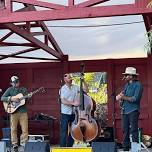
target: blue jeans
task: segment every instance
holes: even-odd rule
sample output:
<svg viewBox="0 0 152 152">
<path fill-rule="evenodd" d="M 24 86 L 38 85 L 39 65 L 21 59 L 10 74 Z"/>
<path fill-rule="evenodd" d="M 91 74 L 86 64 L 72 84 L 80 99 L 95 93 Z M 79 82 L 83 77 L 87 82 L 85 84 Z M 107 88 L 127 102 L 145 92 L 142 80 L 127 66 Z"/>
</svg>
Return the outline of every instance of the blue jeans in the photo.
<svg viewBox="0 0 152 152">
<path fill-rule="evenodd" d="M 130 143 L 130 133 L 132 136 L 132 141 L 134 142 L 138 142 L 138 123 L 139 113 L 136 109 L 136 111 L 134 111 L 128 114 L 123 114 L 122 117 L 123 135 L 123 147 L 129 147 Z"/>
<path fill-rule="evenodd" d="M 74 120 L 75 119 L 75 115 L 74 114 L 70 115 L 65 114 L 61 114 L 60 125 L 60 146 L 63 147 L 72 147 L 74 142 L 74 140 L 71 136 L 71 135 L 68 131 L 68 126 L 71 126 L 71 124 Z"/>
</svg>

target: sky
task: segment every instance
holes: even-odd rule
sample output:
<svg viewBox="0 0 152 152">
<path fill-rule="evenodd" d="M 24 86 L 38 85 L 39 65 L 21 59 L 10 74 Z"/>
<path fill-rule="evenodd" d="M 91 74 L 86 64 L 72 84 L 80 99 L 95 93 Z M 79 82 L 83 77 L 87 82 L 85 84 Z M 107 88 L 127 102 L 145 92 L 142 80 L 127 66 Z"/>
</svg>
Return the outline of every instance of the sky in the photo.
<svg viewBox="0 0 152 152">
<path fill-rule="evenodd" d="M 72 27 L 74 28 L 66 27 L 52 27 L 55 26 L 71 26 L 104 25 L 108 25 L 120 23 L 130 23 L 138 21 L 143 21 L 142 15 L 136 15 L 134 16 L 129 16 L 113 17 L 101 18 L 81 19 L 57 21 L 47 21 L 45 22 L 48 27 L 50 31 L 53 35 L 64 54 L 69 54 L 69 60 L 88 60 L 116 58 L 126 58 L 143 57 L 147 57 L 147 51 L 145 47 L 147 40 L 146 32 L 144 22 L 134 24 L 114 26 L 110 26 L 88 27 Z M 103 4 L 106 5 L 110 5 L 127 4 L 134 3 L 134 0 L 112 0 Z M 52 57 L 42 50 L 35 51 L 37 52 L 26 53 L 25 56 L 42 57 Z M 0 47 L 0 53 L 2 54 L 13 53 L 15 49 L 16 51 L 22 49 L 21 47 Z M 27 62 L 33 62 L 33 60 L 24 60 L 16 59 L 8 58 L 10 59 L 1 60 L 0 63 L 6 63 Z M 20 37 L 16 35 L 12 35 L 8 40 L 11 42 L 17 41 L 20 42 L 27 42 Z M 67 5 L 68 0 L 46 0 L 44 1 Z M 0 31 L 0 38 L 6 31 Z M 76 3 L 79 3 L 86 0 L 77 0 Z M 15 8 L 16 9 L 20 7 L 19 5 L 16 5 Z M 40 41 L 43 37 L 39 37 Z"/>
</svg>

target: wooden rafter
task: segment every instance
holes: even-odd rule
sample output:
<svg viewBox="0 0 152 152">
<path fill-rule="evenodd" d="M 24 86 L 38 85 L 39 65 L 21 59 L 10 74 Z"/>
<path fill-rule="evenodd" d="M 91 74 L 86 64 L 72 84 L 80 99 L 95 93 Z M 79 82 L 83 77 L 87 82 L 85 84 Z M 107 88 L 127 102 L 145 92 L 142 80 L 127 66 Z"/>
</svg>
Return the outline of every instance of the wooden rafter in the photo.
<svg viewBox="0 0 152 152">
<path fill-rule="evenodd" d="M 44 23 L 45 22 L 40 21 L 39 24 L 40 24 L 42 29 L 46 32 L 47 32 L 48 38 L 48 39 L 55 49 L 56 50 L 62 55 L 63 55 L 63 53 L 60 48 L 56 41 L 55 40 L 53 36 L 50 32 L 47 27 Z"/>
<path fill-rule="evenodd" d="M 40 60 L 48 60 L 46 61 L 50 60 L 48 61 L 55 60 L 56 62 L 57 59 L 43 58 L 38 57 L 34 57 L 20 56 L 13 56 L 13 58 L 18 58 L 27 59 Z M 5 55 L 0 54 L 0 55 L 3 59 L 6 58 L 10 57 L 11 56 Z M 1 61 L 1 57 L 0 59 Z"/>
<path fill-rule="evenodd" d="M 62 60 L 62 55 L 60 54 L 55 50 L 54 50 L 42 42 L 31 35 L 30 34 L 30 33 L 26 31 L 26 30 L 22 28 L 22 29 L 17 26 L 18 25 L 10 24 L 5 24 L 6 27 L 15 33 L 27 40 L 34 44 L 38 47 L 52 55 L 61 60 Z"/>
<path fill-rule="evenodd" d="M 148 15 L 143 15 L 143 17 L 146 29 L 149 42 L 150 44 L 151 42 L 151 34 L 148 32 L 151 30 L 152 20 L 152 16 L 147 14 Z M 151 49 L 151 51 L 152 51 L 152 50 Z"/>
<path fill-rule="evenodd" d="M 11 31 L 1 38 L 0 45 L 1 46 L 5 47 L 10 46 L 12 46 L 37 47 L 40 49 L 42 49 L 47 52 L 61 60 L 64 54 L 63 53 L 52 35 L 43 21 L 38 21 L 40 22 L 35 22 L 34 24 L 30 22 L 26 22 L 23 24 L 8 24 L 8 26 L 6 26 L 6 24 L 0 25 L 0 28 L 3 29 L 10 29 L 7 27 L 9 26 L 12 28 Z M 14 33 L 15 33 L 19 35 L 23 38 L 27 40 L 32 43 L 21 43 L 3 42 L 4 40 L 13 34 Z M 35 7 L 27 3 L 30 2 L 27 0 L 25 4 L 24 2 L 25 10 L 24 8 L 19 10 L 20 12 L 23 11 L 32 11 L 30 10 L 36 11 Z M 39 27 L 43 30 L 40 32 L 31 32 L 31 28 L 33 27 Z M 8 57 L 15 57 L 18 53 L 14 53 L 12 54 L 6 55 L 0 58 L 3 59 L 4 59 Z M 33 36 L 38 36 L 40 35 L 44 36 L 44 42 L 42 42 L 35 37 Z M 28 52 L 31 51 L 31 49 L 27 50 L 20 51 L 19 54 L 22 53 L 23 53 L 26 51 Z M 48 46 L 50 41 L 51 45 L 55 48 L 53 49 Z M 37 59 L 39 58 L 34 58 L 32 56 L 31 59 Z M 32 48 L 32 51 L 37 50 Z M 26 58 L 30 58 L 31 57 L 26 57 Z M 45 4 L 47 3 L 42 3 Z M 22 2 L 21 0 L 20 2 Z M 34 4 L 34 1 L 33 2 Z"/>
<path fill-rule="evenodd" d="M 76 0 L 68 0 L 68 6 L 74 6 L 74 1 Z"/>
<path fill-rule="evenodd" d="M 11 31 L 8 33 L 0 39 L 0 43 L 1 42 L 5 40 L 13 34 L 13 32 Z"/>
<path fill-rule="evenodd" d="M 12 0 L 12 1 L 20 3 L 29 4 L 35 6 L 43 7 L 57 10 L 64 9 L 66 8 L 66 6 L 52 3 L 48 2 L 50 3 L 36 0 Z"/>
<path fill-rule="evenodd" d="M 135 0 L 134 4 L 113 5 L 111 6 L 94 6 L 105 2 L 109 0 L 87 0 L 84 2 L 80 2 L 79 4 L 75 4 L 75 0 L 68 0 L 68 5 L 66 6 L 52 3 L 48 2 L 44 2 L 40 0 L 6 0 L 5 9 L 0 10 L 0 29 L 10 29 L 12 32 L 8 33 L 0 39 L 0 44 L 4 46 L 10 46 L 20 45 L 27 46 L 25 45 L 37 47 L 44 50 L 59 59 L 62 60 L 64 57 L 63 53 L 52 35 L 47 27 L 43 21 L 56 20 L 79 19 L 85 18 L 108 17 L 116 16 L 135 15 L 143 15 L 144 20 L 147 32 L 151 29 L 152 19 L 151 17 L 152 9 L 147 7 L 149 0 Z M 19 35 L 31 43 L 23 43 L 17 44 L 19 43 L 2 42 L 13 34 L 11 33 L 13 32 Z M 13 12 L 12 10 L 13 6 L 13 2 L 21 3 L 26 7 Z M 31 27 L 40 27 L 43 32 L 31 32 Z M 37 11 L 33 6 L 45 7 L 43 8 L 48 8 L 51 10 L 45 10 Z M 33 36 L 42 35 L 44 36 L 44 43 Z M 16 23 L 20 23 L 22 22 L 26 22 L 26 24 L 16 25 Z M 49 42 L 51 43 L 54 49 L 48 46 Z M 31 22 L 35 22 L 37 24 L 31 24 Z"/>
<path fill-rule="evenodd" d="M 146 15 L 143 15 L 143 17 L 145 25 L 147 31 L 148 33 L 151 29 L 152 20 L 152 16 L 147 14 L 148 15 L 144 14 Z"/>
<path fill-rule="evenodd" d="M 3 46 L 19 46 L 32 47 L 37 46 L 35 44 L 29 43 L 19 43 L 5 42 L 0 42 L 0 47 Z"/>
<path fill-rule="evenodd" d="M 14 24 L 21 28 L 26 28 L 27 25 L 24 23 L 20 24 Z M 35 28 L 40 27 L 38 24 L 34 23 L 35 24 L 32 23 L 30 24 L 31 28 Z M 0 24 L 0 28 L 1 30 L 8 29 L 4 24 Z"/>
<path fill-rule="evenodd" d="M 60 48 L 53 36 L 48 29 L 48 28 L 43 21 L 39 21 L 38 23 L 37 21 L 37 25 L 41 25 L 40 26 L 43 31 L 44 32 L 48 34 L 46 35 L 45 36 L 45 43 L 48 44 L 48 39 L 49 41 L 58 53 L 60 53 L 63 57 L 63 53 Z M 25 4 L 25 7 L 26 5 L 29 9 L 30 10 L 35 10 L 34 6 L 28 5 L 30 4 Z"/>
<path fill-rule="evenodd" d="M 25 53 L 26 53 L 37 50 L 38 49 L 40 48 L 30 48 L 28 49 L 27 49 L 13 53 L 7 55 L 0 55 L 1 56 L 0 59 L 0 60 L 10 57 L 16 57 L 14 56 L 19 55 Z"/>
<path fill-rule="evenodd" d="M 76 6 L 83 7 L 88 7 L 96 5 L 104 2 L 108 1 L 110 0 L 90 0 L 83 2 L 76 5 Z"/>
<path fill-rule="evenodd" d="M 70 7 L 66 9 L 56 10 L 50 10 L 36 11 L 18 12 L 14 12 L 8 15 L 9 16 L 4 16 L 0 17 L 0 23 L 21 22 L 28 21 L 40 21 L 57 20 L 76 19 L 88 18 L 101 17 L 106 17 L 131 15 L 139 15 L 143 14 L 152 13 L 152 8 L 143 7 L 139 7 L 134 4 L 125 4 L 123 5 L 104 6 L 90 7 Z"/>
</svg>

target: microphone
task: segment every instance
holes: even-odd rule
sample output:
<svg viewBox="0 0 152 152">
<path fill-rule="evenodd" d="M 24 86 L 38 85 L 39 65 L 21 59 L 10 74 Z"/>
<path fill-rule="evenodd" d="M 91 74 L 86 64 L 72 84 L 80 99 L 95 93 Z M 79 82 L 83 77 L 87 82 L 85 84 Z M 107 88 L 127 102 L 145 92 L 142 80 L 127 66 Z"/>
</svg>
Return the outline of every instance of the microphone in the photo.
<svg viewBox="0 0 152 152">
<path fill-rule="evenodd" d="M 122 80 L 124 80 L 126 77 L 127 76 L 123 76 Z"/>
</svg>

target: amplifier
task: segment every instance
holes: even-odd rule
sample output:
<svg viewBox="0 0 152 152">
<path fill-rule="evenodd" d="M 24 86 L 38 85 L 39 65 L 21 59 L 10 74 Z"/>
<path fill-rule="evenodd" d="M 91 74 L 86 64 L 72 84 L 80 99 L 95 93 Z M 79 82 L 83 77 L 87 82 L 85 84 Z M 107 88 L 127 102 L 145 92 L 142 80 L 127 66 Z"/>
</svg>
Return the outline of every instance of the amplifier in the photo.
<svg viewBox="0 0 152 152">
<path fill-rule="evenodd" d="M 47 142 L 27 142 L 25 146 L 24 152 L 50 152 L 50 144 Z"/>
<path fill-rule="evenodd" d="M 93 142 L 92 145 L 93 152 L 116 152 L 117 150 L 117 146 L 115 142 Z"/>
<path fill-rule="evenodd" d="M 0 141 L 0 152 L 6 152 L 6 143 L 4 141 Z"/>
</svg>

